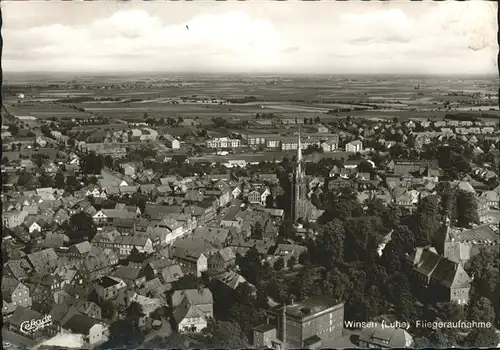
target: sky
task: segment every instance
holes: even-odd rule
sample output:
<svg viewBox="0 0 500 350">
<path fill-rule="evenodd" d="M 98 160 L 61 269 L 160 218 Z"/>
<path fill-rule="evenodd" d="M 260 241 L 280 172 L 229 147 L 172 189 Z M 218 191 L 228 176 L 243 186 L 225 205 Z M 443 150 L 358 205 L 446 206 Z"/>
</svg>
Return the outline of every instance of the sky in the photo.
<svg viewBox="0 0 500 350">
<path fill-rule="evenodd" d="M 490 1 L 411 2 L 406 1 L 374 2 L 341 2 L 255 1 L 235 2 L 195 1 L 189 2 L 99 1 L 87 2 L 33 1 L 19 2 L 2 2 L 3 22 L 2 34 L 4 40 L 2 62 L 4 73 L 23 72 L 185 72 L 228 73 L 400 74 L 497 74 L 497 3 Z"/>
</svg>

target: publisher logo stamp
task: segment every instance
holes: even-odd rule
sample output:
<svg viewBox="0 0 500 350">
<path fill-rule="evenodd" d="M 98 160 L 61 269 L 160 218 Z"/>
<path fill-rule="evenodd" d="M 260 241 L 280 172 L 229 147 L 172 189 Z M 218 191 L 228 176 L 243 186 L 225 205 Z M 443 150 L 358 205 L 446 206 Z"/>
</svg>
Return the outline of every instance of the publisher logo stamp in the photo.
<svg viewBox="0 0 500 350">
<path fill-rule="evenodd" d="M 27 321 L 22 322 L 20 326 L 20 331 L 27 334 L 36 332 L 37 331 L 52 325 L 52 317 L 51 315 L 47 315 L 40 319 L 34 319 Z"/>
</svg>

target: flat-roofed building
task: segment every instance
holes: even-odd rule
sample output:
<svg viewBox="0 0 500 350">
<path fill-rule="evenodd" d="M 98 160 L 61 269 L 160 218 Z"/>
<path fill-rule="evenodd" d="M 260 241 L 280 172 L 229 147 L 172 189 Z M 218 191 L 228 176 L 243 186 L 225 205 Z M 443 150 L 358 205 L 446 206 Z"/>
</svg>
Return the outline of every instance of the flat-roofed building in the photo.
<svg viewBox="0 0 500 350">
<path fill-rule="evenodd" d="M 218 148 L 216 149 L 223 148 L 237 148 L 241 146 L 241 141 L 238 139 L 232 139 L 225 137 L 221 137 L 223 138 L 215 138 L 207 141 L 207 147 L 210 148 Z"/>
<path fill-rule="evenodd" d="M 284 343 L 285 348 L 317 348 L 321 347 L 323 342 L 339 339 L 342 335 L 344 319 L 344 303 L 325 296 L 320 296 L 311 298 L 285 306 L 279 305 L 267 311 L 267 324 L 274 326 L 276 329 L 277 342 Z M 262 340 L 269 330 L 266 328 L 266 334 L 257 338 Z"/>
</svg>

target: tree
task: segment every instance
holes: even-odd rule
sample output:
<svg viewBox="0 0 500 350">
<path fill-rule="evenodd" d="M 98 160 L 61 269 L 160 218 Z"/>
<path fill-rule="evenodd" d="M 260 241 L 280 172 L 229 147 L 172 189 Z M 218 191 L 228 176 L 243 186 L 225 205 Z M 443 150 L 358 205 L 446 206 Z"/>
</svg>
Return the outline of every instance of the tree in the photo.
<svg viewBox="0 0 500 350">
<path fill-rule="evenodd" d="M 95 152 L 90 152 L 81 158 L 80 163 L 80 167 L 82 172 L 85 174 L 93 175 L 102 173 L 101 172 L 103 167 L 103 159 L 102 157 L 95 154 Z"/>
<path fill-rule="evenodd" d="M 478 203 L 477 199 L 474 194 L 474 193 L 461 190 L 458 190 L 456 195 L 457 225 L 461 227 L 470 227 L 471 223 L 479 224 L 478 207 Z"/>
<path fill-rule="evenodd" d="M 113 304 L 112 302 L 108 300 L 103 300 L 99 305 L 101 308 L 102 313 L 102 317 L 105 319 L 112 319 L 115 313 L 115 309 Z"/>
<path fill-rule="evenodd" d="M 299 259 L 298 260 L 300 265 L 306 265 L 310 263 L 311 262 L 311 258 L 309 252 L 306 250 L 299 255 Z"/>
<path fill-rule="evenodd" d="M 342 300 L 346 300 L 349 294 L 351 293 L 353 286 L 348 275 L 336 268 L 335 267 L 332 271 L 328 271 L 325 277 L 322 281 L 322 293 L 335 299 Z"/>
<path fill-rule="evenodd" d="M 66 188 L 67 188 L 72 192 L 78 189 L 78 187 L 80 184 L 77 179 L 76 176 L 72 175 L 68 175 L 66 179 Z"/>
<path fill-rule="evenodd" d="M 495 311 L 491 301 L 485 297 L 481 297 L 477 299 L 473 298 L 470 303 L 468 307 L 468 315 L 470 320 L 481 322 L 489 322 L 493 323 L 495 319 Z"/>
<path fill-rule="evenodd" d="M 105 345 L 103 345 L 103 349 L 115 348 L 120 347 L 126 346 L 131 347 L 136 347 L 142 343 L 144 339 L 144 337 L 137 326 L 133 321 L 128 319 L 124 319 L 112 323 L 109 328 L 109 338 Z"/>
<path fill-rule="evenodd" d="M 317 291 L 315 284 L 314 272 L 310 266 L 305 266 L 300 272 L 297 277 L 294 281 L 291 286 L 291 291 L 299 300 L 303 300 L 309 297 L 314 295 Z"/>
<path fill-rule="evenodd" d="M 209 348 L 233 349 L 244 348 L 248 348 L 249 344 L 247 338 L 245 334 L 237 322 L 225 321 L 220 321 L 210 320 L 204 332 L 209 335 L 210 344 Z"/>
<path fill-rule="evenodd" d="M 366 199 L 364 203 L 366 207 L 366 214 L 373 216 L 383 217 L 383 215 L 387 215 L 387 211 L 388 211 L 384 203 L 381 199 L 373 197 Z"/>
<path fill-rule="evenodd" d="M 258 220 L 253 227 L 252 225 L 251 234 L 251 236 L 257 239 L 262 239 L 263 235 L 263 231 L 261 223 Z"/>
<path fill-rule="evenodd" d="M 134 324 L 138 326 L 139 322 L 139 319 L 144 316 L 142 305 L 135 301 L 132 301 L 129 305 L 125 311 L 125 312 L 127 319 L 131 320 Z"/>
<path fill-rule="evenodd" d="M 65 179 L 64 174 L 60 171 L 58 171 L 54 178 L 54 187 L 61 189 L 65 188 Z"/>
<path fill-rule="evenodd" d="M 273 266 L 276 271 L 280 271 L 284 268 L 285 264 L 284 259 L 281 257 L 279 257 L 275 262 Z"/>
<path fill-rule="evenodd" d="M 238 255 L 236 262 L 240 269 L 242 276 L 250 283 L 254 285 L 258 285 L 261 279 L 262 273 L 262 267 L 260 253 L 253 247 L 249 249 L 244 257 Z"/>
<path fill-rule="evenodd" d="M 51 131 L 50 128 L 47 124 L 43 124 L 40 129 L 43 134 L 45 137 L 49 137 L 50 139 L 51 135 Z"/>
<path fill-rule="evenodd" d="M 498 337 L 493 327 L 489 328 L 476 328 L 471 330 L 464 340 L 463 346 L 472 348 L 485 347 L 495 348 L 499 342 Z"/>
<path fill-rule="evenodd" d="M 114 164 L 114 160 L 113 159 L 110 155 L 106 155 L 104 158 L 104 165 L 109 168 L 112 168 Z"/>
<path fill-rule="evenodd" d="M 348 189 L 342 189 L 339 194 L 335 194 L 331 192 L 327 193 L 325 201 L 325 211 L 320 218 L 319 222 L 323 224 L 331 221 L 335 218 L 340 218 L 359 217 L 363 211 L 361 206 L 357 199 L 356 194 L 352 190 Z"/>
<path fill-rule="evenodd" d="M 418 229 L 424 234 L 428 241 L 432 241 L 441 224 L 440 210 L 439 203 L 439 197 L 436 195 L 430 195 L 420 199 L 418 204 L 417 215 Z"/>
<path fill-rule="evenodd" d="M 438 312 L 437 317 L 443 321 L 460 321 L 465 319 L 465 312 L 464 307 L 456 303 L 452 302 L 447 302 L 443 303 L 438 303 L 437 306 Z"/>
<path fill-rule="evenodd" d="M 24 173 L 20 174 L 17 180 L 17 185 L 21 187 L 25 187 L 29 185 L 27 184 L 33 183 L 35 179 L 33 175 L 29 173 Z"/>
<path fill-rule="evenodd" d="M 173 290 L 194 289 L 203 288 L 204 284 L 202 279 L 193 274 L 190 273 L 185 275 L 173 283 L 172 288 Z"/>
<path fill-rule="evenodd" d="M 53 181 L 52 177 L 46 174 L 42 174 L 38 179 L 42 188 L 47 187 L 52 187 L 53 183 Z"/>
<path fill-rule="evenodd" d="M 498 290 L 500 289 L 500 263 L 497 255 L 498 251 L 492 250 L 481 249 L 479 254 L 473 256 L 467 263 L 465 268 L 469 275 L 473 276 L 472 289 L 476 299 L 479 296 L 488 298 L 493 304 L 497 320 L 500 315 L 500 303 Z"/>
<path fill-rule="evenodd" d="M 312 250 L 313 262 L 329 268 L 334 266 L 336 262 L 343 261 L 344 247 L 344 242 L 346 234 L 344 227 L 339 219 L 335 219 L 334 221 L 321 226 L 319 231 L 319 235 Z"/>
<path fill-rule="evenodd" d="M 372 173 L 374 170 L 373 164 L 370 162 L 366 160 L 365 160 L 358 164 L 357 168 L 358 172 L 365 173 Z"/>
<path fill-rule="evenodd" d="M 438 191 L 440 198 L 440 208 L 441 216 L 450 218 L 451 222 L 454 223 L 456 218 L 456 196 L 457 194 L 455 190 L 449 182 L 442 182 L 438 184 Z"/>
<path fill-rule="evenodd" d="M 95 225 L 91 216 L 84 212 L 80 212 L 71 216 L 69 222 L 69 228 L 67 232 L 70 239 L 74 241 L 81 241 L 86 240 L 90 241 L 95 235 L 97 231 Z"/>
<path fill-rule="evenodd" d="M 435 330 L 431 331 L 431 332 L 428 339 L 429 341 L 428 348 L 437 348 L 435 349 L 444 348 L 455 347 L 456 345 L 456 339 L 448 334 L 442 328 L 438 328 Z"/>
<path fill-rule="evenodd" d="M 382 218 L 383 223 L 384 221 L 384 225 L 389 228 L 393 228 L 399 225 L 401 216 L 401 209 L 396 205 L 392 203 L 390 203 L 387 207 L 387 211 L 385 215 Z"/>
<path fill-rule="evenodd" d="M 279 236 L 285 239 L 294 239 L 295 237 L 295 231 L 292 220 L 283 220 L 280 224 L 280 226 L 278 232 Z"/>
<path fill-rule="evenodd" d="M 147 200 L 147 196 L 139 192 L 134 192 L 136 193 L 133 193 L 130 199 L 130 205 L 138 207 L 141 211 L 141 213 L 144 213 L 146 205 Z"/>
</svg>

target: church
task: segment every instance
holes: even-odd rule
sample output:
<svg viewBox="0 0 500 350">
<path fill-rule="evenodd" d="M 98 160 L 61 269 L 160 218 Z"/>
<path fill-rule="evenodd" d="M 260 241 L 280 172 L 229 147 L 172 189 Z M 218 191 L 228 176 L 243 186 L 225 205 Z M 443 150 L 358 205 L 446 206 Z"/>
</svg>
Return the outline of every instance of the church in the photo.
<svg viewBox="0 0 500 350">
<path fill-rule="evenodd" d="M 302 156 L 302 146 L 300 132 L 299 130 L 298 141 L 297 156 L 293 174 L 291 194 L 292 192 L 291 209 L 291 217 L 294 222 L 301 222 L 310 221 L 313 212 L 318 209 L 311 203 L 307 197 L 308 190 L 307 187 L 307 179 L 305 171 L 305 163 Z"/>
</svg>

